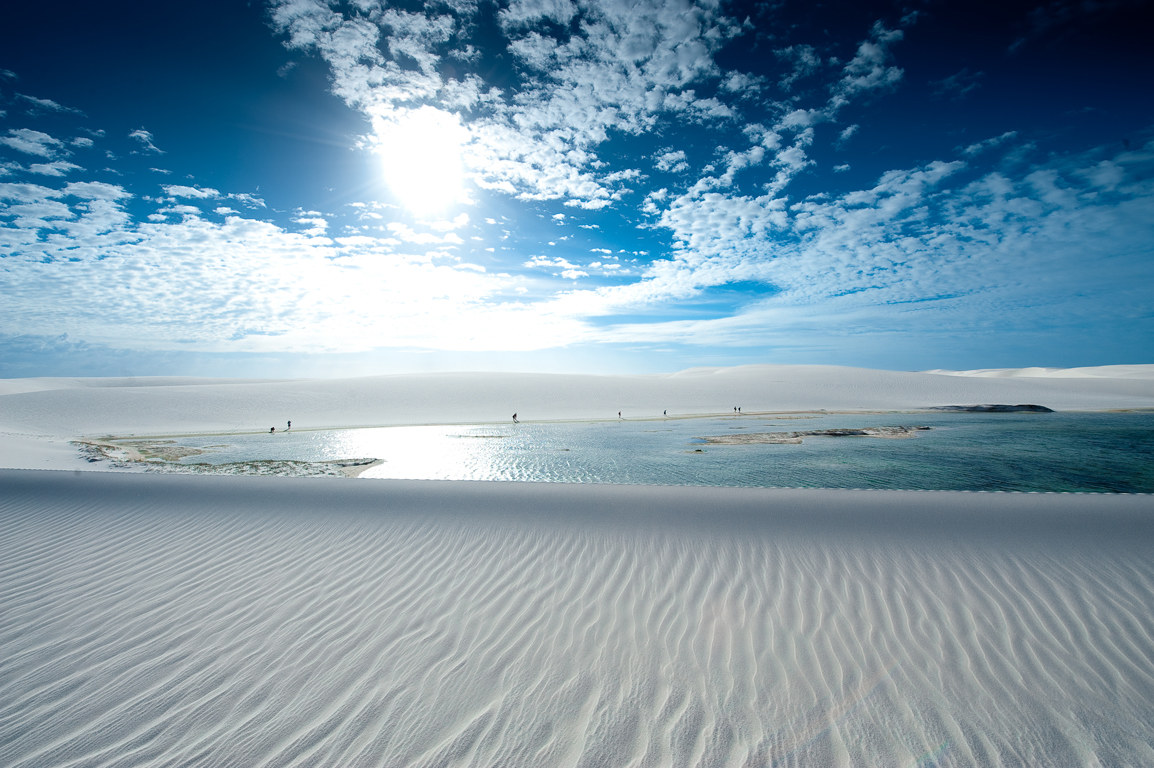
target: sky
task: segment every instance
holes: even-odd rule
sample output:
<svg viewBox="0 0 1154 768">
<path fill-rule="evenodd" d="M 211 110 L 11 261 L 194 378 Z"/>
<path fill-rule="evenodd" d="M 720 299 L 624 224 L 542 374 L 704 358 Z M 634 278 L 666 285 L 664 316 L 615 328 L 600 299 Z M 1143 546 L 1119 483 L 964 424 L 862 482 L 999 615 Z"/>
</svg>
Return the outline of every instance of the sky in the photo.
<svg viewBox="0 0 1154 768">
<path fill-rule="evenodd" d="M 743 2 L 616 0 L 447 0 L 425 2 L 290 0 L 171 3 L 124 1 L 103 3 L 20 3 L 0 23 L 0 377 L 173 375 L 287 377 L 455 370 L 645 373 L 754 363 L 832 364 L 901 370 L 1154 363 L 1154 49 L 1149 44 L 1150 0 Z"/>
</svg>

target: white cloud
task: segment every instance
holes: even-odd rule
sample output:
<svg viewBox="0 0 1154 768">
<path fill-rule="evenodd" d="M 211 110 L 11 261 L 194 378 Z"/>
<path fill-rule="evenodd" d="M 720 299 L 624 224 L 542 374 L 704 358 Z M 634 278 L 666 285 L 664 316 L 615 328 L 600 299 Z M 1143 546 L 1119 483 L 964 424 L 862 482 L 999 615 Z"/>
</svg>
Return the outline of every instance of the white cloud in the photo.
<svg viewBox="0 0 1154 768">
<path fill-rule="evenodd" d="M 655 166 L 659 170 L 666 172 L 681 173 L 689 170 L 689 166 L 687 162 L 687 156 L 684 150 L 671 150 L 658 155 L 655 159 Z"/>
<path fill-rule="evenodd" d="M 57 223 L 51 220 L 75 218 L 75 215 L 69 207 L 61 202 L 50 200 L 39 201 L 13 205 L 6 208 L 3 215 L 7 217 L 12 217 L 13 223 L 17 228 L 38 230 L 47 229 L 56 229 Z"/>
<path fill-rule="evenodd" d="M 235 200 L 244 204 L 252 208 L 263 208 L 267 207 L 264 200 L 251 194 L 245 193 L 231 193 L 227 195 L 228 199 Z"/>
<path fill-rule="evenodd" d="M 1126 172 L 1124 166 L 1115 160 L 1103 160 L 1094 166 L 1079 171 L 1079 175 L 1086 179 L 1092 186 L 1108 191 L 1115 190 L 1126 181 Z"/>
<path fill-rule="evenodd" d="M 45 98 L 41 98 L 23 94 L 17 94 L 17 98 L 30 104 L 38 108 L 54 112 L 75 113 L 80 113 L 80 110 L 64 106 L 53 100 Z"/>
<path fill-rule="evenodd" d="M 779 80 L 779 84 L 782 89 L 788 91 L 800 80 L 810 76 L 818 71 L 822 63 L 821 58 L 813 46 L 804 44 L 796 44 L 775 51 L 775 55 L 790 67 L 790 71 Z"/>
<path fill-rule="evenodd" d="M 116 201 L 128 198 L 133 195 L 122 187 L 102 182 L 74 182 L 67 185 L 63 190 L 63 194 L 88 200 L 97 200 Z"/>
<path fill-rule="evenodd" d="M 526 323 L 527 312 L 492 301 L 515 288 L 510 277 L 488 274 L 483 266 L 463 263 L 440 267 L 428 254 L 401 254 L 378 238 L 343 238 L 337 241 L 284 230 L 272 224 L 228 215 L 222 223 L 199 218 L 191 206 L 174 206 L 185 218 L 171 221 L 156 214 L 137 224 L 126 218 L 112 190 L 74 186 L 71 194 L 37 185 L 2 185 L 0 195 L 17 201 L 0 220 L 0 244 L 18 244 L 26 258 L 5 280 L 5 312 L 0 318 L 0 333 L 21 333 L 31 326 L 46 334 L 71 333 L 92 342 L 107 342 L 138 349 L 241 350 L 349 351 L 384 346 L 427 346 L 467 349 L 479 339 L 494 343 L 486 334 L 525 328 L 515 345 L 537 344 L 537 328 L 557 327 L 557 321 Z M 50 305 L 42 301 L 45 294 L 57 299 Z"/>
<path fill-rule="evenodd" d="M 1034 274 L 1075 290 L 1094 290 L 1094 270 L 1125 267 L 1105 246 L 1079 257 L 1069 243 L 1111 242 L 1141 253 L 1150 241 L 1152 216 L 1148 147 L 1136 153 L 1026 163 L 1007 157 L 998 174 L 987 170 L 998 152 L 1030 152 L 1012 133 L 971 144 L 940 161 L 904 164 L 848 192 L 860 175 L 844 173 L 822 192 L 808 184 L 815 159 L 832 162 L 825 149 L 856 137 L 857 125 L 838 125 L 849 104 L 897 87 L 904 75 L 893 54 L 904 32 L 876 24 L 842 65 L 805 44 L 778 51 L 787 99 L 763 76 L 722 68 L 715 56 L 742 28 L 721 16 L 723 5 L 621 0 L 534 0 L 493 7 L 445 1 L 418 13 L 373 0 L 275 0 L 269 12 L 288 45 L 319 56 L 330 66 L 333 92 L 377 127 L 434 107 L 460 122 L 459 149 L 469 185 L 530 203 L 531 218 L 442 213 L 420 221 L 384 198 L 355 204 L 339 213 L 269 211 L 261 198 L 191 184 L 164 185 L 163 207 L 142 220 L 131 219 L 126 188 L 89 181 L 52 188 L 51 170 L 73 172 L 66 145 L 43 133 L 10 131 L 0 142 L 46 162 L 10 165 L 8 178 L 39 168 L 44 184 L 0 183 L 0 242 L 31 264 L 13 279 L 13 316 L 0 324 L 91 328 L 94 337 L 132 339 L 143 318 L 154 318 L 136 344 L 204 349 L 343 349 L 385 346 L 529 348 L 600 339 L 741 342 L 774 337 L 807 325 L 851 333 L 980 308 L 995 312 L 1020 299 L 1033 308 L 1055 300 L 1031 285 Z M 755 281 L 773 295 L 749 303 L 725 319 L 596 327 L 596 321 L 619 312 L 668 316 L 668 309 L 717 313 L 715 288 L 737 281 Z M 501 26 L 505 50 L 488 51 L 475 26 L 484 12 Z M 57 285 L 62 305 L 77 309 L 64 321 L 32 300 Z M 131 134 L 144 151 L 158 152 L 152 134 L 142 129 Z M 1109 230 L 1126 217 L 1132 223 L 1120 245 Z M 583 212 L 612 206 L 623 215 L 600 219 Z M 486 80 L 495 57 L 505 66 L 500 79 Z M 524 260 L 548 238 L 561 245 Z M 643 184 L 657 174 L 664 187 L 650 191 Z"/>
<path fill-rule="evenodd" d="M 764 78 L 741 72 L 731 71 L 723 75 L 721 86 L 724 90 L 742 98 L 753 98 L 759 95 L 764 85 Z"/>
<path fill-rule="evenodd" d="M 301 216 L 292 221 L 305 227 L 302 231 L 303 234 L 314 237 L 322 237 L 327 233 L 328 223 L 322 216 Z"/>
<path fill-rule="evenodd" d="M 1017 136 L 1017 132 L 1013 131 L 1008 131 L 998 136 L 968 145 L 962 150 L 965 155 L 970 156 L 975 156 L 1004 144 Z"/>
<path fill-rule="evenodd" d="M 463 240 L 455 233 L 450 231 L 418 232 L 402 222 L 390 222 L 385 228 L 401 242 L 420 245 L 441 245 L 454 246 L 463 244 Z"/>
<path fill-rule="evenodd" d="M 506 94 L 471 73 L 445 79 L 435 65 L 467 39 L 473 6 L 456 16 L 411 13 L 391 10 L 362 17 L 344 17 L 319 4 L 284 0 L 273 5 L 274 26 L 287 35 L 290 46 L 316 50 L 333 68 L 334 93 L 375 120 L 390 120 L 390 115 L 436 97 L 449 109 L 453 102 L 470 111 L 468 125 L 471 136 L 464 157 L 474 184 L 528 200 L 562 199 L 567 205 L 593 210 L 611 205 L 627 192 L 622 183 L 637 176 L 637 168 L 600 169 L 595 151 L 613 132 L 638 133 L 653 127 L 658 114 L 680 110 L 696 120 L 729 119 L 733 114 L 731 107 L 715 97 L 697 98 L 689 83 L 721 80 L 722 73 L 712 60 L 712 53 L 739 30 L 712 6 L 673 7 L 656 0 L 641 3 L 610 0 L 579 5 L 551 0 L 512 3 L 498 14 L 518 65 L 538 72 L 536 81 L 526 81 L 516 94 Z M 574 33 L 566 39 L 557 38 L 542 25 L 543 20 L 572 25 Z"/>
<path fill-rule="evenodd" d="M 31 164 L 27 171 L 37 174 L 56 177 L 61 177 L 72 171 L 81 170 L 80 166 L 70 162 L 57 160 L 50 163 Z"/>
<path fill-rule="evenodd" d="M 577 265 L 561 257 L 547 257 L 538 255 L 533 257 L 524 263 L 525 267 L 549 271 L 566 279 L 575 280 L 584 277 L 588 277 L 589 273 Z"/>
<path fill-rule="evenodd" d="M 25 183 L 0 183 L 0 200 L 8 200 L 18 202 L 29 202 L 60 197 L 61 192 L 41 185 Z"/>
<path fill-rule="evenodd" d="M 467 213 L 461 213 L 450 220 L 435 220 L 426 222 L 427 226 L 436 231 L 445 232 L 462 229 L 469 224 L 470 218 Z"/>
<path fill-rule="evenodd" d="M 199 217 L 202 212 L 200 208 L 192 205 L 184 205 L 179 204 L 171 205 L 158 210 L 162 213 L 171 213 L 183 216 Z"/>
<path fill-rule="evenodd" d="M 1029 329 L 1032 323 L 1070 324 L 1077 315 L 1115 314 L 1120 318 L 1147 311 L 1141 288 L 1154 279 L 1150 262 L 1131 259 L 1154 239 L 1154 186 L 1145 170 L 1154 155 L 1138 152 L 1103 161 L 1094 157 L 1053 159 L 1047 167 L 1012 178 L 994 171 L 978 175 L 962 161 L 936 161 L 921 167 L 888 171 L 872 186 L 839 196 L 823 195 L 786 207 L 784 200 L 727 195 L 703 189 L 668 199 L 658 221 L 674 235 L 675 253 L 646 266 L 638 282 L 559 294 L 551 303 L 554 312 L 584 317 L 642 311 L 643 306 L 676 304 L 686 312 L 699 300 L 709 302 L 709 288 L 749 279 L 778 291 L 723 319 L 616 325 L 594 334 L 604 341 L 666 340 L 687 343 L 743 345 L 749 338 L 784 343 L 794 334 L 826 327 L 831 334 L 848 338 L 875 333 L 909 334 L 913 328 L 930 335 L 967 328 Z M 571 266 L 540 257 L 534 263 L 544 267 Z"/>
<path fill-rule="evenodd" d="M 65 150 L 63 142 L 41 131 L 23 128 L 24 129 L 9 129 L 7 136 L 0 137 L 0 144 L 24 153 L 51 159 L 56 157 Z"/>
<path fill-rule="evenodd" d="M 140 128 L 129 133 L 128 137 L 135 140 L 142 148 L 137 152 L 148 154 L 162 154 L 165 152 L 154 145 L 153 141 L 154 137 L 152 133 L 146 129 Z"/>
<path fill-rule="evenodd" d="M 834 88 L 831 107 L 838 109 L 860 94 L 886 90 L 897 84 L 903 76 L 903 70 L 891 63 L 890 47 L 903 38 L 904 34 L 901 30 L 889 30 L 879 21 L 872 29 L 870 39 L 861 43 L 854 57 L 845 67 L 841 79 Z"/>
<path fill-rule="evenodd" d="M 542 21 L 550 21 L 563 26 L 568 26 L 577 13 L 577 5 L 569 0 L 513 0 L 508 6 L 500 11 L 500 18 L 502 25 L 508 29 L 512 29 Z"/>
<path fill-rule="evenodd" d="M 165 194 L 171 197 L 176 198 L 207 199 L 215 199 L 221 197 L 221 193 L 217 190 L 212 188 L 205 188 L 193 187 L 182 185 L 166 185 L 162 187 Z"/>
</svg>

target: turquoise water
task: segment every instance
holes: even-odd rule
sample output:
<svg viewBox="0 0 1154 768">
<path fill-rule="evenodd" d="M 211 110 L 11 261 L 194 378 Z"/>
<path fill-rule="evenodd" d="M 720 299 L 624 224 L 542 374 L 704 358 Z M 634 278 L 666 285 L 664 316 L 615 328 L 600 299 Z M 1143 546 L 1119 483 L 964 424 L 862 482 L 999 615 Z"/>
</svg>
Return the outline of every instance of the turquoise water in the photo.
<svg viewBox="0 0 1154 768">
<path fill-rule="evenodd" d="M 967 413 L 891 413 L 728 417 L 636 421 L 401 427 L 179 438 L 180 446 L 205 449 L 205 453 L 182 461 L 218 463 L 259 460 L 323 461 L 370 456 L 384 461 L 361 476 L 383 478 L 498 480 L 590 483 L 1001 491 L 1154 492 L 1154 413 L 971 414 Z M 707 436 L 882 426 L 931 426 L 910 439 L 855 437 L 804 437 L 802 444 L 716 445 L 700 441 Z"/>
</svg>

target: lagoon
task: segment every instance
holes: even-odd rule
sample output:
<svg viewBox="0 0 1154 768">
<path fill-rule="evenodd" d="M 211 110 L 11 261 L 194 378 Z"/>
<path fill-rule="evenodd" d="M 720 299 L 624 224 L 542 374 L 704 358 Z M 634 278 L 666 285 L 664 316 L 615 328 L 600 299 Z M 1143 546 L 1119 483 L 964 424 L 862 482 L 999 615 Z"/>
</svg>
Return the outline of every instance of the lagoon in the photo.
<svg viewBox="0 0 1154 768">
<path fill-rule="evenodd" d="M 1154 413 L 952 413 L 912 412 L 756 414 L 631 420 L 377 427 L 350 429 L 295 429 L 287 432 L 174 436 L 142 443 L 160 447 L 179 466 L 154 464 L 152 468 L 182 471 L 225 471 L 238 462 L 321 462 L 364 457 L 381 461 L 361 474 L 366 478 L 473 480 L 661 485 L 992 491 L 1154 493 Z M 804 436 L 792 444 L 714 444 L 705 438 L 877 427 L 928 427 L 901 438 Z M 117 444 L 140 446 L 143 441 L 120 439 Z"/>
</svg>

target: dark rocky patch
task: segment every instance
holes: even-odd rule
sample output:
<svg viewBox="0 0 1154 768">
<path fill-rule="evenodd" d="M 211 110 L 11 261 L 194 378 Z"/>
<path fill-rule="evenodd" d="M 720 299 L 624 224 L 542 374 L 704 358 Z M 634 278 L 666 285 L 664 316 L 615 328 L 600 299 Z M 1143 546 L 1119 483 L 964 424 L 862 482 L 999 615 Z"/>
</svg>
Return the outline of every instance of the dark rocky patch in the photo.
<svg viewBox="0 0 1154 768">
<path fill-rule="evenodd" d="M 1019 404 L 1015 405 L 1003 404 L 982 404 L 978 405 L 952 405 L 932 407 L 928 410 L 955 412 L 996 413 L 1014 413 L 1018 412 L 1039 413 L 1054 413 L 1052 409 L 1041 405 L 1031 404 Z"/>
</svg>

